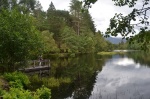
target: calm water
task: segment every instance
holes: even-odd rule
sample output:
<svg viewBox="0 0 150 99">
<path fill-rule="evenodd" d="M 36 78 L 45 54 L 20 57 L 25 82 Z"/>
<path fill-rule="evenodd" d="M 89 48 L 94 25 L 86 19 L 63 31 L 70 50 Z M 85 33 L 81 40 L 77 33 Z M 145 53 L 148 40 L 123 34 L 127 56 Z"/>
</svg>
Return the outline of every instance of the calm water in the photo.
<svg viewBox="0 0 150 99">
<path fill-rule="evenodd" d="M 61 73 L 55 73 L 55 76 L 67 76 L 73 78 L 72 83 L 66 85 L 62 85 L 58 88 L 54 89 L 52 89 L 52 99 L 150 99 L 150 69 L 149 67 L 150 59 L 147 54 L 140 54 L 139 56 L 139 52 L 135 53 L 132 53 L 134 52 L 124 55 L 105 56 L 85 55 L 72 59 L 71 58 L 70 64 L 65 64 L 68 66 L 64 67 L 58 67 L 56 71 L 61 71 Z"/>
<path fill-rule="evenodd" d="M 141 63 L 136 63 L 133 58 L 130 58 L 126 56 L 122 57 L 121 57 L 118 55 L 114 55 L 112 58 L 107 61 L 106 62 L 102 69 L 102 71 L 98 72 L 97 76 L 96 77 L 96 81 L 93 88 L 91 96 L 90 95 L 89 99 L 150 99 L 150 69 L 148 66 L 140 64 Z"/>
</svg>

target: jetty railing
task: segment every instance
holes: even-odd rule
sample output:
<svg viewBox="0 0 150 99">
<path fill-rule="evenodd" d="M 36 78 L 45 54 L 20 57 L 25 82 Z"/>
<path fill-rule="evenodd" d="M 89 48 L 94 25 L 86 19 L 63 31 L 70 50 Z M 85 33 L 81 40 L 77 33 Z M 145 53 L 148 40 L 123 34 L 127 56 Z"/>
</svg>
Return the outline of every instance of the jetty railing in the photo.
<svg viewBox="0 0 150 99">
<path fill-rule="evenodd" d="M 27 67 L 19 69 L 19 71 L 26 72 L 31 72 L 45 70 L 49 70 L 51 66 L 50 65 L 50 60 L 46 59 L 42 60 L 35 60 L 29 61 L 30 65 Z"/>
</svg>

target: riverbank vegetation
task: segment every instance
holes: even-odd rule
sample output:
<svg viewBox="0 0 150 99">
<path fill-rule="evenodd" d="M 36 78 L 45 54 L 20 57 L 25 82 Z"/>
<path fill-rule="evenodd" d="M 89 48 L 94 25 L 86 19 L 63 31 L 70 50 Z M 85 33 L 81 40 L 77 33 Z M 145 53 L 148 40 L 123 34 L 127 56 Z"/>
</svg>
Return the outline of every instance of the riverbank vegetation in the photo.
<svg viewBox="0 0 150 99">
<path fill-rule="evenodd" d="M 110 52 L 99 52 L 96 54 L 101 55 L 111 55 L 120 54 L 124 54 L 126 52 L 120 51 L 116 51 L 118 52 L 112 51 Z"/>
<path fill-rule="evenodd" d="M 41 88 L 34 90 L 36 91 L 29 91 L 31 90 L 27 89 L 27 86 L 30 86 L 30 82 L 28 76 L 22 73 L 18 72 L 15 72 L 11 73 L 5 73 L 0 79 L 1 84 L 0 87 L 0 96 L 4 98 L 2 99 L 13 99 L 11 98 L 20 99 L 50 99 L 51 97 L 51 93 L 50 89 L 46 88 L 45 86 L 41 86 Z M 6 84 L 7 83 L 9 84 Z"/>
</svg>

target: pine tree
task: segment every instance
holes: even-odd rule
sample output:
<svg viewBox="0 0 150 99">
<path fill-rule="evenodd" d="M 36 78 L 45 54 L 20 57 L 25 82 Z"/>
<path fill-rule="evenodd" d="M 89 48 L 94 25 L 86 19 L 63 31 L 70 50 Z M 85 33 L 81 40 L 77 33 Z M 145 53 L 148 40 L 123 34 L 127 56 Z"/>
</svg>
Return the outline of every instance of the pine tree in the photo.
<svg viewBox="0 0 150 99">
<path fill-rule="evenodd" d="M 72 0 L 70 4 L 70 11 L 73 17 L 74 17 L 74 22 L 73 20 L 74 24 L 74 27 L 77 34 L 78 35 L 80 35 L 80 25 L 81 21 L 80 23 L 81 16 L 82 4 L 83 3 L 77 0 Z"/>
<path fill-rule="evenodd" d="M 82 18 L 82 23 L 85 27 L 86 25 L 86 28 L 90 29 L 95 35 L 96 30 L 93 19 L 92 18 L 88 10 L 85 10 L 82 14 L 83 20 Z"/>
<path fill-rule="evenodd" d="M 53 2 L 51 2 L 47 11 L 50 12 L 48 11 L 52 11 L 56 10 L 54 5 Z"/>
</svg>

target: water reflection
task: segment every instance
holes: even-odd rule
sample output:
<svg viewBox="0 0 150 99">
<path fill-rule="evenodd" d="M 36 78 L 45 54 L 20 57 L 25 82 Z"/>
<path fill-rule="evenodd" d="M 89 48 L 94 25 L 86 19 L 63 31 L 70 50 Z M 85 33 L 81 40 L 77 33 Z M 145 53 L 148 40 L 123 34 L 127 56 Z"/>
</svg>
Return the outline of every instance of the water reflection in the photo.
<svg viewBox="0 0 150 99">
<path fill-rule="evenodd" d="M 127 56 L 133 59 L 135 59 L 133 60 L 137 63 L 139 63 L 146 66 L 150 66 L 150 52 L 146 53 L 148 52 L 144 52 L 140 51 L 142 52 L 137 52 L 127 53 Z"/>
<path fill-rule="evenodd" d="M 89 99 L 90 95 L 91 97 L 91 92 L 93 89 L 95 82 L 96 77 L 98 72 L 95 71 L 101 71 L 103 66 L 105 62 L 109 57 L 96 56 L 93 54 L 88 54 L 86 55 L 82 55 L 78 57 L 71 59 L 65 65 L 61 64 L 65 61 L 56 62 L 52 61 L 51 60 L 52 64 L 56 64 L 56 66 L 52 68 L 51 75 L 53 75 L 58 78 L 62 77 L 66 77 L 71 78 L 72 83 L 65 85 L 64 84 L 62 85 L 58 88 L 52 88 L 52 99 Z"/>
<path fill-rule="evenodd" d="M 150 97 L 150 68 L 145 67 L 147 66 L 139 65 L 141 64 L 137 62 L 137 63 L 131 58 L 124 56 L 115 55 L 113 58 L 106 62 L 101 72 L 98 73 L 95 85 L 94 84 L 94 88 L 90 97 L 90 99 L 149 99 Z"/>
</svg>

